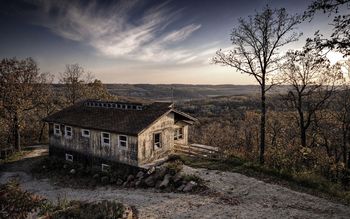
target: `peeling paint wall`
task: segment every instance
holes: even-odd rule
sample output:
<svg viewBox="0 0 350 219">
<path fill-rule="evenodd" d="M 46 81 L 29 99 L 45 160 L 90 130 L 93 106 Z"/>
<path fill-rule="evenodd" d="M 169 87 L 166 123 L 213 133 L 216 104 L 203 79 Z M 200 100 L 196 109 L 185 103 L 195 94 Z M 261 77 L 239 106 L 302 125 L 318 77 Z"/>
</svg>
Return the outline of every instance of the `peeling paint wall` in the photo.
<svg viewBox="0 0 350 219">
<path fill-rule="evenodd" d="M 138 136 L 139 148 L 138 158 L 139 164 L 143 164 L 151 161 L 161 157 L 168 152 L 173 149 L 174 141 L 174 117 L 173 113 L 169 113 L 168 115 L 164 116 L 159 119 Z M 161 133 L 162 143 L 162 147 L 157 150 L 154 146 L 154 133 Z"/>
<path fill-rule="evenodd" d="M 103 131 L 89 129 L 90 131 L 90 137 L 83 137 L 81 131 L 83 129 L 76 127 L 72 127 L 73 136 L 70 138 L 65 137 L 64 129 L 64 125 L 60 123 L 61 131 L 61 136 L 56 136 L 53 131 L 53 124 L 49 124 L 49 130 L 50 135 L 49 140 L 50 146 L 65 148 L 68 150 L 72 150 L 88 155 L 92 155 L 108 160 L 124 163 L 132 165 L 137 165 L 137 136 L 127 136 L 128 143 L 126 148 L 118 145 L 118 134 L 114 133 L 110 133 L 110 146 L 103 146 L 101 143 L 101 132 Z"/>
<path fill-rule="evenodd" d="M 174 140 L 174 143 L 177 144 L 188 145 L 188 127 L 187 123 L 186 123 L 179 121 L 180 122 L 176 122 L 176 124 L 174 126 L 175 130 L 177 128 L 183 128 L 183 137 L 182 139 Z"/>
</svg>

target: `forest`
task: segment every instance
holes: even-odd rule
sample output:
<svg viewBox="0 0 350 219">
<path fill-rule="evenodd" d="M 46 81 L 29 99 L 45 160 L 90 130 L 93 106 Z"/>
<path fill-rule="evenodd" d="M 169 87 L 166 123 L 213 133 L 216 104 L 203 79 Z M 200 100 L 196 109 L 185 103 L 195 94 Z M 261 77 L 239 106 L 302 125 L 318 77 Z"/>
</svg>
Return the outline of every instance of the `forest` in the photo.
<svg viewBox="0 0 350 219">
<path fill-rule="evenodd" d="M 254 94 L 222 96 L 201 98 L 194 100 L 177 100 L 175 106 L 199 119 L 198 123 L 191 127 L 190 134 L 191 142 L 220 147 L 223 157 L 236 157 L 277 171 L 282 173 L 286 172 L 297 176 L 330 182 L 348 191 L 350 187 L 350 81 L 349 77 L 350 67 L 350 60 L 343 60 L 333 65 L 326 56 L 329 51 L 341 52 L 346 58 L 350 53 L 350 14 L 347 14 L 349 1 L 343 0 L 314 1 L 303 15 L 289 15 L 285 9 L 271 9 L 267 7 L 253 16 L 240 19 L 238 26 L 233 29 L 231 39 L 234 49 L 229 51 L 219 50 L 212 60 L 213 64 L 224 65 L 255 78 L 258 85 L 258 93 Z M 55 85 L 53 74 L 40 72 L 40 68 L 34 59 L 4 58 L 0 62 L 0 149 L 5 150 L 9 148 L 19 151 L 28 145 L 47 143 L 47 125 L 41 120 L 50 114 L 84 99 L 118 99 L 129 98 L 111 94 L 105 85 L 79 64 L 68 64 L 59 75 Z M 313 37 L 308 38 L 303 48 L 299 50 L 291 50 L 282 56 L 279 52 L 280 48 L 297 40 L 301 36 L 296 27 L 302 22 L 308 22 L 317 11 L 334 17 L 332 35 L 327 38 L 318 31 Z M 285 85 L 285 92 L 274 92 L 275 87 Z"/>
</svg>

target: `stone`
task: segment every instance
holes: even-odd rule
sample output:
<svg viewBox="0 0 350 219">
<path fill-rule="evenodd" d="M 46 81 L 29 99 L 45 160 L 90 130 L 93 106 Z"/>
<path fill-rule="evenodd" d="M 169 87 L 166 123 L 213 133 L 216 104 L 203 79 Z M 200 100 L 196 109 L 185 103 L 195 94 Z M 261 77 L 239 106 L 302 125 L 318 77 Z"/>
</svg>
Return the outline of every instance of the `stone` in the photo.
<svg viewBox="0 0 350 219">
<path fill-rule="evenodd" d="M 164 178 L 161 183 L 159 187 L 159 188 L 163 189 L 167 187 L 169 184 L 171 176 L 170 174 L 166 174 L 164 177 Z"/>
<path fill-rule="evenodd" d="M 191 192 L 195 187 L 195 186 L 199 185 L 195 182 L 193 181 L 189 181 L 191 182 L 188 182 L 182 191 L 185 192 Z"/>
<path fill-rule="evenodd" d="M 98 179 L 99 178 L 99 174 L 94 174 L 93 177 L 94 179 Z"/>
<path fill-rule="evenodd" d="M 158 180 L 155 184 L 155 186 L 154 187 L 158 189 L 160 188 L 160 184 L 162 183 L 162 180 Z"/>
<path fill-rule="evenodd" d="M 135 177 L 133 175 L 129 175 L 126 181 L 127 182 L 129 183 L 130 182 L 133 180 L 134 180 Z"/>
<path fill-rule="evenodd" d="M 130 183 L 129 181 L 129 187 L 135 187 L 135 181 L 131 181 Z"/>
<path fill-rule="evenodd" d="M 67 167 L 67 164 L 64 164 L 63 167 L 65 169 L 67 169 L 68 165 Z"/>
<path fill-rule="evenodd" d="M 135 182 L 135 186 L 138 187 L 140 187 L 142 184 L 142 179 L 137 179 Z"/>
<path fill-rule="evenodd" d="M 138 178 L 139 179 L 144 177 L 144 172 L 143 171 L 139 171 L 136 176 L 136 178 Z"/>
<path fill-rule="evenodd" d="M 123 184 L 123 180 L 119 178 L 118 178 L 116 182 L 117 185 L 120 186 Z"/>
<path fill-rule="evenodd" d="M 70 172 L 70 174 L 75 174 L 76 172 L 76 170 L 75 169 L 71 169 Z"/>
<path fill-rule="evenodd" d="M 181 173 L 179 172 L 173 177 L 173 181 L 175 184 L 179 184 L 182 180 L 182 178 L 183 178 Z"/>
<path fill-rule="evenodd" d="M 155 185 L 155 178 L 152 174 L 151 176 L 148 176 L 145 180 L 145 184 L 149 187 L 154 187 Z"/>
<path fill-rule="evenodd" d="M 104 176 L 102 177 L 101 178 L 101 183 L 106 184 L 109 182 L 109 177 L 108 176 Z"/>
<path fill-rule="evenodd" d="M 152 167 L 149 169 L 148 168 L 147 174 L 150 175 L 156 171 L 156 168 L 154 166 Z"/>
<path fill-rule="evenodd" d="M 186 184 L 184 184 L 180 185 L 177 189 L 178 192 L 179 190 L 179 192 L 183 190 L 185 188 Z"/>
<path fill-rule="evenodd" d="M 156 179 L 161 179 L 165 176 L 167 172 L 167 168 L 163 167 L 158 168 L 155 172 L 155 174 L 154 174 Z"/>
</svg>

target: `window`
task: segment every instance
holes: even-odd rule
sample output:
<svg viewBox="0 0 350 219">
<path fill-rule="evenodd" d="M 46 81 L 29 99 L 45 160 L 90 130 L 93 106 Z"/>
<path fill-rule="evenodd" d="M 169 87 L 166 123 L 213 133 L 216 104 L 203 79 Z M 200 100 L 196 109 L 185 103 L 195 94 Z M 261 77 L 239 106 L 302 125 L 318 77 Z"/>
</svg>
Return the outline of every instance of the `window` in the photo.
<svg viewBox="0 0 350 219">
<path fill-rule="evenodd" d="M 119 147 L 127 147 L 128 143 L 127 138 L 127 136 L 123 135 L 119 135 L 119 145 L 118 143 Z"/>
<path fill-rule="evenodd" d="M 161 133 L 155 133 L 154 136 L 154 148 L 156 149 L 160 149 L 162 146 L 161 137 Z"/>
<path fill-rule="evenodd" d="M 55 135 L 60 136 L 61 134 L 60 125 L 58 124 L 54 124 L 54 133 Z"/>
<path fill-rule="evenodd" d="M 183 138 L 183 128 L 176 128 L 174 132 L 174 140 L 184 139 Z"/>
<path fill-rule="evenodd" d="M 65 156 L 66 161 L 74 162 L 73 161 L 73 155 L 69 154 L 66 153 Z"/>
<path fill-rule="evenodd" d="M 72 136 L 72 127 L 70 126 L 65 126 L 65 137 L 67 138 L 71 138 Z"/>
<path fill-rule="evenodd" d="M 101 167 L 102 172 L 109 172 L 111 170 L 110 165 L 104 164 L 102 164 Z"/>
<path fill-rule="evenodd" d="M 110 133 L 102 132 L 101 135 L 101 142 L 102 146 L 110 146 Z"/>
<path fill-rule="evenodd" d="M 90 136 L 90 130 L 84 129 L 82 129 L 82 136 L 85 137 L 89 138 Z"/>
</svg>

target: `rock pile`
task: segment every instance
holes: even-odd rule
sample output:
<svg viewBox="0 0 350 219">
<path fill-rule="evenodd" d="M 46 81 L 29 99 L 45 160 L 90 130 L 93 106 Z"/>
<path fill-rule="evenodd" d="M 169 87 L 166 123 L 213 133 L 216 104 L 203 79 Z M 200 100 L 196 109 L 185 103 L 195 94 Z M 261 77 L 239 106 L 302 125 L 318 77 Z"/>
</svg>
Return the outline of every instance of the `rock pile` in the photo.
<svg viewBox="0 0 350 219">
<path fill-rule="evenodd" d="M 131 174 L 125 178 L 110 179 L 106 176 L 101 177 L 100 179 L 103 184 L 106 184 L 109 180 L 110 184 L 112 181 L 114 185 L 121 186 L 127 188 L 154 188 L 166 191 L 188 192 L 192 192 L 196 190 L 200 186 L 198 182 L 194 181 L 183 175 L 179 172 L 169 171 L 168 167 L 162 166 L 156 168 L 152 171 L 148 171 L 148 172 L 140 170 L 137 174 L 133 175 Z"/>
</svg>

